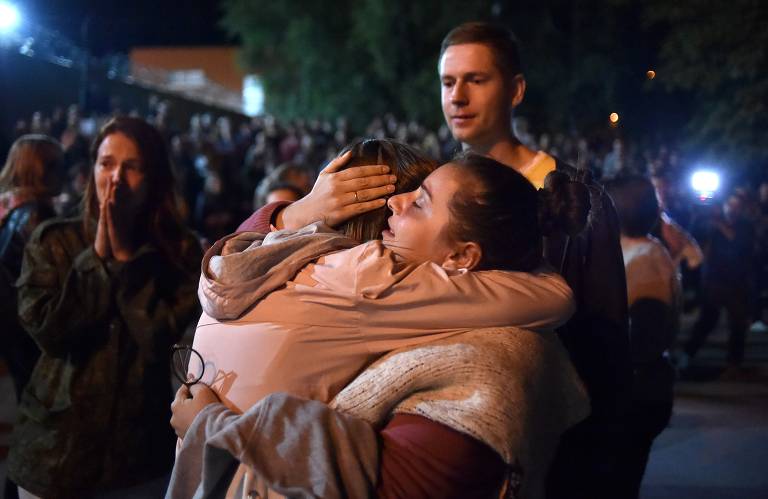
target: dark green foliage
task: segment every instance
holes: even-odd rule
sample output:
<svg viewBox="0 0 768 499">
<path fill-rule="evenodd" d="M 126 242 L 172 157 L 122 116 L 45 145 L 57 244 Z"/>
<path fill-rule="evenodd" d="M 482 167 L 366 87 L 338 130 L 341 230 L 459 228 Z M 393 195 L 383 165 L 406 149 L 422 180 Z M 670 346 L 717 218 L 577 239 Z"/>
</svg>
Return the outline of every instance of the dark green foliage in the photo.
<svg viewBox="0 0 768 499">
<path fill-rule="evenodd" d="M 768 40 L 768 4 L 761 0 L 702 0 L 694 2 L 669 2 L 662 0 L 654 0 L 646 6 L 646 22 L 649 27 L 664 29 L 660 53 L 660 74 L 668 89 L 690 93 L 695 101 L 685 134 L 688 138 L 688 145 L 715 159 L 730 161 L 742 166 L 768 163 Z"/>
</svg>

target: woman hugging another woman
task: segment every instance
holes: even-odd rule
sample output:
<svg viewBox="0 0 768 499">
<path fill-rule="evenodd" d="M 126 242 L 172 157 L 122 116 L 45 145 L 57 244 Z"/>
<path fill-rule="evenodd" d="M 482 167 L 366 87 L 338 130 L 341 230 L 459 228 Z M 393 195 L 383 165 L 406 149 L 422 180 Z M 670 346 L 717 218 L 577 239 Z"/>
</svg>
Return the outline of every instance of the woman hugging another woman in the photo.
<svg viewBox="0 0 768 499">
<path fill-rule="evenodd" d="M 587 415 L 586 396 L 553 332 L 574 313 L 573 293 L 562 278 L 544 265 L 542 237 L 557 230 L 575 234 L 586 224 L 590 198 L 583 186 L 555 173 L 549 177 L 546 190 L 537 191 L 522 175 L 488 158 L 468 153 L 432 171 L 417 188 L 393 195 L 387 202 L 389 216 L 370 214 L 368 237 L 381 233 L 383 238 L 364 242 L 365 232 L 353 239 L 315 223 L 296 232 L 240 233 L 218 242 L 205 256 L 199 294 L 205 313 L 199 323 L 194 346 L 206 363 L 205 383 L 211 384 L 224 405 L 215 404 L 195 419 L 195 432 L 214 433 L 266 421 L 262 414 L 275 392 L 327 403 L 333 401 L 338 412 L 375 425 L 383 424 L 393 412 L 416 414 L 475 438 L 496 452 L 502 473 L 488 488 L 498 492 L 508 469 L 544 462 L 552 455 L 527 448 L 529 437 L 548 434 L 546 446 L 552 450 L 559 432 Z M 240 441 L 239 451 L 227 450 L 250 467 L 241 491 L 327 497 L 350 495 L 376 487 L 376 474 L 356 481 L 345 475 L 349 468 L 330 465 L 346 478 L 317 480 L 316 472 L 295 462 L 287 466 L 306 471 L 292 480 L 274 449 L 282 443 L 276 431 L 260 429 L 264 437 L 255 452 L 272 452 L 272 459 L 253 461 L 249 443 Z M 469 345 L 470 351 L 492 353 L 491 343 L 511 354 L 497 358 L 501 365 L 478 367 L 481 357 L 460 353 L 466 376 L 444 375 L 430 387 L 446 389 L 416 404 L 405 403 L 425 387 L 397 373 L 405 358 L 427 344 L 451 351 Z M 179 489 L 216 497 L 199 466 L 199 438 L 189 438 L 183 444 L 168 497 L 180 497 Z M 386 163 L 395 171 L 403 151 L 418 163 L 424 157 L 402 145 L 383 141 L 366 141 L 352 149 L 360 164 Z M 173 424 L 181 437 L 203 404 L 184 402 L 189 393 L 184 386 L 176 398 Z M 357 470 L 377 465 L 378 453 L 358 448 Z M 463 382 L 475 388 L 476 401 L 457 401 L 454 389 Z M 495 408 L 503 422 L 487 418 L 481 426 L 466 423 Z M 555 418 L 538 412 L 544 399 L 559 403 Z M 531 422 L 538 417 L 551 423 L 549 428 L 533 432 Z M 389 392 L 376 381 L 389 377 L 401 387 Z M 201 387 L 191 391 L 202 403 L 213 400 Z M 367 366 L 377 373 L 353 380 Z M 551 390 L 535 383 L 556 380 Z M 517 376 L 516 382 L 503 383 L 503 375 Z M 350 456 L 326 456 L 347 462 Z M 396 350 L 371 368 L 371 363 Z"/>
</svg>

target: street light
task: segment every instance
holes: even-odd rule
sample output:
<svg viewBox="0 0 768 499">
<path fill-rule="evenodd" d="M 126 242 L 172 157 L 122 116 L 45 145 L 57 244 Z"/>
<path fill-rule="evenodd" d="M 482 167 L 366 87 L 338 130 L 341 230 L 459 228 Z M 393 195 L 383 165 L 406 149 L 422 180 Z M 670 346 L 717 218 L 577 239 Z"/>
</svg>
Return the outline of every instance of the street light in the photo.
<svg viewBox="0 0 768 499">
<path fill-rule="evenodd" d="M 0 34 L 8 33 L 14 30 L 19 26 L 21 19 L 20 12 L 16 6 L 8 2 L 0 1 Z"/>
</svg>

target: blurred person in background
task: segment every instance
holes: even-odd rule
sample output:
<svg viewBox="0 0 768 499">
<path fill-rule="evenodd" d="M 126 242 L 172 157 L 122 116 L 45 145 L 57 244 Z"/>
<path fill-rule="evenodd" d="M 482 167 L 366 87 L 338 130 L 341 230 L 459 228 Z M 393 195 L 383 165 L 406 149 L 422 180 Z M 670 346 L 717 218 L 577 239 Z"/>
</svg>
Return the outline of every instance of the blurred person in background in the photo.
<svg viewBox="0 0 768 499">
<path fill-rule="evenodd" d="M 65 153 L 65 161 L 68 168 L 73 167 L 81 163 L 87 164 L 89 159 L 88 138 L 82 133 L 81 126 L 81 114 L 78 106 L 73 104 L 68 107 L 66 118 L 66 126 L 61 135 L 60 140 Z"/>
<path fill-rule="evenodd" d="M 764 311 L 768 306 L 768 181 L 764 181 L 760 183 L 758 190 L 758 203 L 756 217 L 756 231 L 757 237 L 756 262 L 758 266 L 756 270 L 756 302 L 753 323 L 750 327 L 750 331 L 762 333 L 768 332 L 768 326 L 764 320 Z"/>
<path fill-rule="evenodd" d="M 291 183 L 271 179 L 267 178 L 262 181 L 255 194 L 254 201 L 254 208 L 257 209 L 269 204 L 279 202 L 292 202 L 297 201 L 303 197 L 306 193 L 301 190 Z"/>
<path fill-rule="evenodd" d="M 677 183 L 670 169 L 661 167 L 652 171 L 651 180 L 660 208 L 660 223 L 654 228 L 655 234 L 660 238 L 667 248 L 676 265 L 684 261 L 687 267 L 692 270 L 697 268 L 702 264 L 703 253 L 695 238 L 675 220 L 669 210 L 680 204 L 679 195 L 677 191 Z"/>
<path fill-rule="evenodd" d="M 627 160 L 627 154 L 623 140 L 617 137 L 613 142 L 611 151 L 604 157 L 602 168 L 602 178 L 607 180 L 615 177 L 624 171 L 628 167 Z"/>
<path fill-rule="evenodd" d="M 701 302 L 699 316 L 692 329 L 691 335 L 679 358 L 679 368 L 685 369 L 718 323 L 721 309 L 726 308 L 729 325 L 728 354 L 728 368 L 725 375 L 740 374 L 745 345 L 745 334 L 749 324 L 749 309 L 751 285 L 753 281 L 755 237 L 753 222 L 748 218 L 746 200 L 739 193 L 731 193 L 721 205 L 714 205 L 710 215 L 701 221 L 700 232 L 705 257 L 702 265 L 700 286 Z"/>
<path fill-rule="evenodd" d="M 269 203 L 280 201 L 296 201 L 302 198 L 311 190 L 314 179 L 311 171 L 307 168 L 291 163 L 285 163 L 278 167 L 260 182 L 254 193 L 254 198 L 253 209 L 257 210 Z"/>
<path fill-rule="evenodd" d="M 525 146 L 531 149 L 536 149 L 537 147 L 536 140 L 533 135 L 529 130 L 529 123 L 526 117 L 520 116 L 515 116 L 512 120 L 512 127 L 515 137 Z"/>
<path fill-rule="evenodd" d="M 659 205 L 659 221 L 652 230 L 652 234 L 662 242 L 669 252 L 674 263 L 681 272 L 682 286 L 687 291 L 684 306 L 686 311 L 696 306 L 700 298 L 698 294 L 700 275 L 700 268 L 704 258 L 703 252 L 695 237 L 681 225 L 671 213 L 672 209 L 687 222 L 691 219 L 690 209 L 684 207 L 685 202 L 681 198 L 678 178 L 670 167 L 666 166 L 651 169 L 651 179 Z"/>
<path fill-rule="evenodd" d="M 60 144 L 50 137 L 42 135 L 25 135 L 16 140 L 10 150 L 4 167 L 0 175 L 0 320 L 4 326 L 0 344 L 0 354 L 8 364 L 18 404 L 23 389 L 30 377 L 40 352 L 36 344 L 25 332 L 19 323 L 17 312 L 17 291 L 15 285 L 20 273 L 24 247 L 36 227 L 44 221 L 56 215 L 54 198 L 60 190 L 63 171 L 63 151 Z M 6 477 L 5 498 L 10 499 L 17 497 L 17 487 Z"/>
<path fill-rule="evenodd" d="M 679 318 L 681 310 L 681 286 L 677 266 L 662 243 L 650 234 L 659 219 L 659 207 L 653 185 L 647 178 L 639 176 L 615 178 L 606 186 L 615 203 L 621 226 L 621 243 L 626 273 L 634 379 L 631 404 L 625 419 L 625 426 L 618 455 L 618 478 L 615 498 L 637 499 L 653 441 L 669 423 L 672 413 L 675 372 L 670 360 L 670 349 L 679 327 Z"/>
<path fill-rule="evenodd" d="M 683 228 L 687 230 L 691 228 L 692 217 L 693 213 L 690 193 L 686 188 L 681 174 L 667 165 L 657 161 L 650 169 L 650 176 L 658 197 L 661 210 L 674 220 Z"/>
<path fill-rule="evenodd" d="M 8 364 L 16 392 L 17 402 L 30 376 L 39 355 L 39 350 L 32 339 L 22 329 L 17 316 L 15 283 L 20 274 L 24 248 L 35 228 L 44 221 L 55 216 L 53 198 L 60 191 L 63 165 L 63 151 L 60 144 L 52 138 L 42 135 L 26 135 L 14 141 L 0 176 L 0 311 L 0 321 L 4 324 L 0 351 Z"/>
<path fill-rule="evenodd" d="M 36 228 L 25 249 L 18 289 L 19 321 L 42 351 L 22 396 L 10 444 L 8 471 L 22 498 L 161 497 L 173 462 L 175 437 L 167 424 L 171 393 L 169 351 L 198 313 L 196 292 L 201 256 L 200 244 L 182 223 L 176 204 L 172 171 L 165 144 L 157 130 L 138 118 L 116 118 L 102 128 L 92 146 L 93 168 L 84 197 L 83 214 L 77 218 L 49 220 Z"/>
<path fill-rule="evenodd" d="M 252 191 L 264 177 L 274 170 L 276 162 L 274 152 L 269 146 L 266 135 L 263 131 L 257 131 L 255 135 L 254 142 L 246 152 L 244 161 L 241 170 L 241 177 L 245 183 L 247 188 Z"/>
<path fill-rule="evenodd" d="M 195 167 L 195 160 L 193 146 L 185 136 L 179 134 L 172 137 L 170 141 L 170 152 L 176 181 L 183 199 L 187 215 L 185 222 L 189 223 L 191 220 L 190 214 L 196 202 L 197 194 L 201 189 L 203 184 L 203 180 L 199 174 Z"/>
<path fill-rule="evenodd" d="M 237 188 L 228 174 L 226 158 L 216 152 L 215 147 L 211 142 L 205 141 L 200 146 L 200 150 L 195 159 L 195 171 L 202 179 L 202 188 L 197 194 L 197 198 L 194 206 L 193 217 L 194 227 L 210 240 L 215 241 L 232 232 L 236 225 L 236 219 L 239 215 Z"/>
</svg>

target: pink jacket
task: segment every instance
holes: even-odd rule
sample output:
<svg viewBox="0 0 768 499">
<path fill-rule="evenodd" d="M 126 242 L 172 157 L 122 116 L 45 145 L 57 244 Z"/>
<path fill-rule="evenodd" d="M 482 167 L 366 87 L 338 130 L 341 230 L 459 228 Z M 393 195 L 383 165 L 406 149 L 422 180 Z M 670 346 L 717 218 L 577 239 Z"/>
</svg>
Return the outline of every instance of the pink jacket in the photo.
<svg viewBox="0 0 768 499">
<path fill-rule="evenodd" d="M 314 263 L 304 264 L 292 274 L 291 265 L 297 247 L 306 258 L 314 244 L 327 250 L 328 233 L 319 227 L 294 233 L 282 231 L 265 236 L 254 233 L 237 234 L 211 248 L 205 258 L 199 294 L 204 310 L 195 334 L 194 346 L 206 362 L 205 381 L 213 386 L 228 406 L 242 412 L 269 393 L 282 392 L 327 402 L 369 364 L 390 351 L 486 327 L 511 326 L 537 330 L 552 330 L 568 320 L 575 308 L 572 293 L 565 281 L 554 272 L 521 273 L 497 271 L 449 273 L 433 263 L 415 265 L 396 262 L 392 252 L 376 241 L 328 254 L 316 256 Z M 281 263 L 267 267 L 267 272 L 290 276 L 278 285 L 280 279 L 266 279 L 247 270 L 259 266 L 244 264 L 266 259 Z M 242 308 L 246 301 L 250 307 L 233 320 L 216 320 Z M 224 285 L 218 276 L 228 276 Z M 236 271 L 228 267 L 229 257 Z"/>
</svg>

